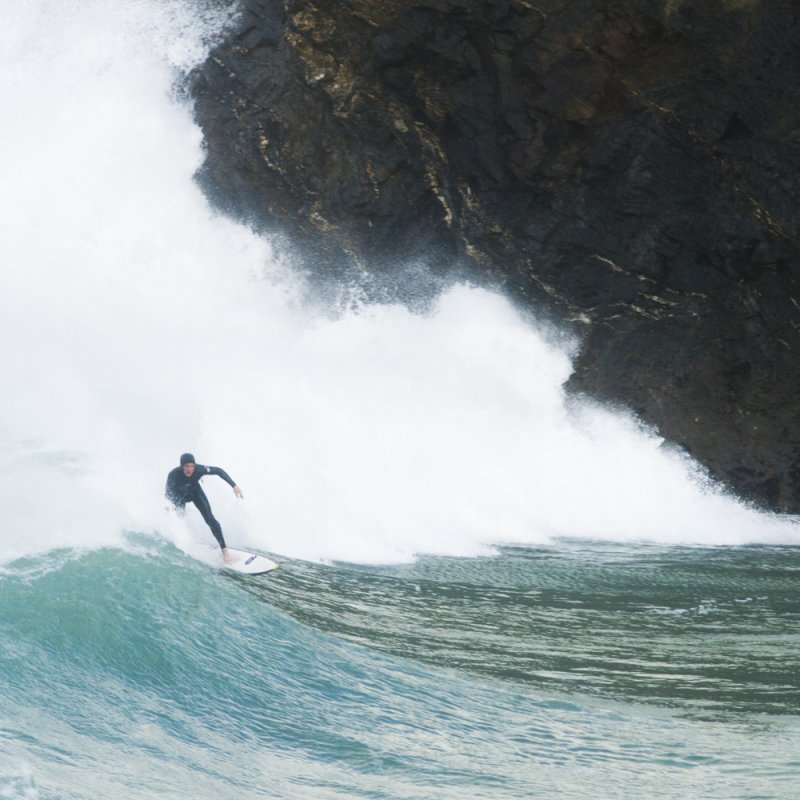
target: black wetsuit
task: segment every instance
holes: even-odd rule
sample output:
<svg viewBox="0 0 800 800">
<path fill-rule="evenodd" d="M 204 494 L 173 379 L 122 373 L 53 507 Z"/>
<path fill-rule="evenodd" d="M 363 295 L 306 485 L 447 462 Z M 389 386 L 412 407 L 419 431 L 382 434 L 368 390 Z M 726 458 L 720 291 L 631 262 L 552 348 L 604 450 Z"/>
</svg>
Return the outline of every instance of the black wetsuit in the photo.
<svg viewBox="0 0 800 800">
<path fill-rule="evenodd" d="M 221 468 L 196 464 L 195 469 L 191 477 L 187 477 L 180 466 L 170 471 L 167 478 L 166 489 L 166 497 L 178 508 L 183 509 L 188 501 L 194 503 L 208 525 L 223 550 L 226 546 L 220 524 L 213 515 L 208 499 L 199 483 L 200 479 L 208 475 L 217 475 L 227 482 L 232 488 L 236 485 L 232 478 Z"/>
</svg>

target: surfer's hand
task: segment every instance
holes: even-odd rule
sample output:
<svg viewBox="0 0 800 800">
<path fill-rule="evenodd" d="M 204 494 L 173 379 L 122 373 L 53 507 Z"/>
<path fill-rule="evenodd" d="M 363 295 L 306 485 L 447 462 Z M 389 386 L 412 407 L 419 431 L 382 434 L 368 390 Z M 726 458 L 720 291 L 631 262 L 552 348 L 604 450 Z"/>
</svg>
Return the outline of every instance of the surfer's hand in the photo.
<svg viewBox="0 0 800 800">
<path fill-rule="evenodd" d="M 240 498 L 243 498 L 243 493 L 241 489 L 237 486 L 233 486 L 233 490 L 236 496 Z"/>
</svg>

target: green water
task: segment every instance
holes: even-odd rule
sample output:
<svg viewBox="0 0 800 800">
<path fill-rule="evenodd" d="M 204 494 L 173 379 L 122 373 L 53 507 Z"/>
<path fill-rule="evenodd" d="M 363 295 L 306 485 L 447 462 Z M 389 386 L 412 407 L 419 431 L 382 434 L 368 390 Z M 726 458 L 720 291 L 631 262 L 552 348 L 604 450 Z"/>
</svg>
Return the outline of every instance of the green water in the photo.
<svg viewBox="0 0 800 800">
<path fill-rule="evenodd" d="M 797 547 L 685 548 L 635 547 L 577 542 L 539 550 L 505 549 L 500 557 L 480 560 L 425 559 L 406 567 L 380 570 L 339 566 L 331 569 L 298 566 L 270 588 L 271 601 L 311 625 L 392 653 L 522 684 L 560 691 L 576 691 L 616 699 L 637 700 L 705 714 L 743 712 L 796 713 L 800 705 L 800 680 L 797 656 L 800 637 L 797 583 L 800 572 Z M 329 602 L 313 602 L 321 586 Z"/>
<path fill-rule="evenodd" d="M 800 606 L 795 589 L 800 553 L 794 548 L 671 548 L 564 542 L 547 549 L 507 549 L 488 559 L 427 558 L 392 569 L 287 562 L 269 578 L 251 579 L 213 570 L 156 541 L 137 537 L 129 550 L 65 551 L 14 563 L 2 572 L 2 688 L 0 702 L 0 798 L 427 798 L 628 797 L 794 798 L 800 769 L 797 659 Z"/>
</svg>

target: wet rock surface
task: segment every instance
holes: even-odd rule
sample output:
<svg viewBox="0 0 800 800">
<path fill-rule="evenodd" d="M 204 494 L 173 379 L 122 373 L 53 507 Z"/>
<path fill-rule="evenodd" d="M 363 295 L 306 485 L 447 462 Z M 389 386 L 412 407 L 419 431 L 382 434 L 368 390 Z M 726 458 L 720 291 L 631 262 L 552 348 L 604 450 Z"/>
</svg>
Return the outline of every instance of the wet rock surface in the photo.
<svg viewBox="0 0 800 800">
<path fill-rule="evenodd" d="M 307 253 L 306 264 L 321 277 L 358 275 L 379 294 L 413 294 L 410 264 L 425 263 L 431 284 L 457 272 L 503 289 L 519 303 L 577 330 L 584 340 L 569 389 L 630 407 L 669 440 L 685 448 L 731 489 L 765 507 L 800 513 L 800 37 L 800 9 L 793 0 L 611 0 L 311 0 L 249 0 L 237 25 L 191 78 L 197 114 L 207 141 L 207 160 L 198 178 L 217 205 L 263 229 L 285 231 Z"/>
</svg>

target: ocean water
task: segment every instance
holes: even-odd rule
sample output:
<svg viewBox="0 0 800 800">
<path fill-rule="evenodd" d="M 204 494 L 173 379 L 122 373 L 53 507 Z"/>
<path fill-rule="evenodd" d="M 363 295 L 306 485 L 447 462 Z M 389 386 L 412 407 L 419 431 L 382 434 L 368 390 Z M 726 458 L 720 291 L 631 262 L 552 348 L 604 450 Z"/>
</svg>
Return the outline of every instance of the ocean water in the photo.
<svg viewBox="0 0 800 800">
<path fill-rule="evenodd" d="M 800 521 L 759 513 L 710 483 L 703 471 L 630 416 L 564 397 L 576 341 L 516 311 L 506 299 L 476 287 L 455 286 L 423 314 L 393 305 L 323 308 L 307 302 L 303 277 L 292 268 L 291 243 L 263 239 L 211 209 L 191 177 L 202 162 L 202 140 L 181 82 L 236 13 L 230 6 L 186 0 L 8 0 L 0 13 L 0 336 L 0 798 L 393 798 L 794 798 L 800 776 L 799 599 Z M 225 572 L 199 515 L 176 518 L 162 504 L 164 478 L 184 449 L 231 472 L 246 494 L 239 502 L 222 481 L 204 483 L 230 543 L 271 553 L 283 566 L 268 577 L 248 578 Z"/>
</svg>

